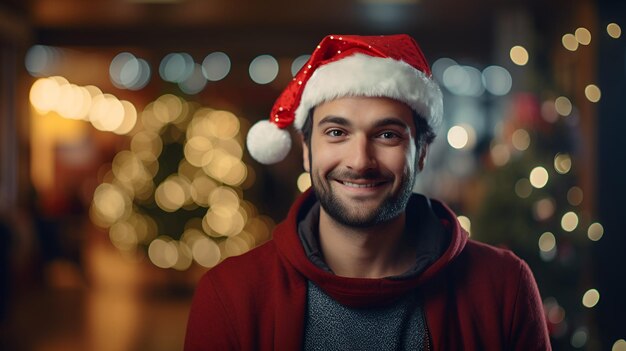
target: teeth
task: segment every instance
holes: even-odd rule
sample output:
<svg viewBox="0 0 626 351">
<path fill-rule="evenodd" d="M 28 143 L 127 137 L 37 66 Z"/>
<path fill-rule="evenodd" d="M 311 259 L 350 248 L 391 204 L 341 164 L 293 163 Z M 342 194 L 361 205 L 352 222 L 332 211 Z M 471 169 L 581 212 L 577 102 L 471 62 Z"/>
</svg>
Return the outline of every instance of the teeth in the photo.
<svg viewBox="0 0 626 351">
<path fill-rule="evenodd" d="M 377 185 L 376 183 L 360 184 L 348 182 L 343 182 L 343 184 L 350 187 L 361 188 L 371 188 Z"/>
</svg>

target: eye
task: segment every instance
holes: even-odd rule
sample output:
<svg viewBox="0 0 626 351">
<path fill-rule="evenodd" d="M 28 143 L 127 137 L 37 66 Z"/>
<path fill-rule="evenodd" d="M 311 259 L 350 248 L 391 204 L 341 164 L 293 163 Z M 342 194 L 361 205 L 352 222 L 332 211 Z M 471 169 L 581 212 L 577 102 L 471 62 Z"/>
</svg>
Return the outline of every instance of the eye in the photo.
<svg viewBox="0 0 626 351">
<path fill-rule="evenodd" d="M 399 136 L 397 133 L 389 131 L 387 131 L 382 133 L 378 136 L 384 139 L 388 139 L 399 138 Z"/>
<path fill-rule="evenodd" d="M 334 137 L 340 137 L 345 135 L 345 134 L 342 130 L 336 129 L 332 129 L 328 131 L 325 133 L 329 136 Z"/>
</svg>

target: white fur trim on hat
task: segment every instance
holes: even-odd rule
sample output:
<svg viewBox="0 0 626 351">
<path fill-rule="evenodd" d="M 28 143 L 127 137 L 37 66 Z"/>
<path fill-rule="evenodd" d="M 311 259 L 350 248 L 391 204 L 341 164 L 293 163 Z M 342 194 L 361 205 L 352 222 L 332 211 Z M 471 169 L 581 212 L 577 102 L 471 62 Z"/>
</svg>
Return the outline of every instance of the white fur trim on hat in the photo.
<svg viewBox="0 0 626 351">
<path fill-rule="evenodd" d="M 351 96 L 388 97 L 405 103 L 428 121 L 434 129 L 440 122 L 443 114 L 443 107 L 442 94 L 437 83 L 421 71 L 402 61 L 391 58 L 383 58 L 357 53 L 351 56 L 324 65 L 316 69 L 304 88 L 300 103 L 295 112 L 294 125 L 299 131 L 304 124 L 310 109 L 324 102 L 342 97 Z"/>
<path fill-rule="evenodd" d="M 250 129 L 247 136 L 247 147 L 250 154 L 254 159 L 263 164 L 272 164 L 282 161 L 287 155 L 291 148 L 291 138 L 289 133 L 286 129 L 281 129 L 275 124 L 267 120 L 261 120 L 253 125 Z"/>
</svg>

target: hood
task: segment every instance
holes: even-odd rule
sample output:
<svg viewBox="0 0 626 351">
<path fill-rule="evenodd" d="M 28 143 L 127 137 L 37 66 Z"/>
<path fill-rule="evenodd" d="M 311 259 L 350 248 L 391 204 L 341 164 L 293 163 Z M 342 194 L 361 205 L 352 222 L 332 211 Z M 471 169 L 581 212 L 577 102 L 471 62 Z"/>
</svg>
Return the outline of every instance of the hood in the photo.
<svg viewBox="0 0 626 351">
<path fill-rule="evenodd" d="M 307 255 L 298 234 L 298 225 L 303 216 L 316 204 L 317 200 L 312 190 L 308 190 L 297 199 L 292 206 L 286 219 L 276 226 L 273 238 L 281 258 L 290 266 L 303 276 L 317 285 L 326 293 L 341 304 L 352 307 L 368 307 L 384 305 L 392 302 L 407 292 L 420 286 L 440 273 L 461 253 L 468 239 L 468 234 L 460 226 L 454 213 L 442 203 L 434 200 L 430 201 L 433 212 L 438 218 L 449 238 L 441 256 L 426 268 L 423 272 L 399 280 L 393 277 L 376 279 L 366 278 L 350 278 L 337 276 L 313 263 Z M 411 218 L 412 214 L 408 212 L 406 216 Z"/>
</svg>

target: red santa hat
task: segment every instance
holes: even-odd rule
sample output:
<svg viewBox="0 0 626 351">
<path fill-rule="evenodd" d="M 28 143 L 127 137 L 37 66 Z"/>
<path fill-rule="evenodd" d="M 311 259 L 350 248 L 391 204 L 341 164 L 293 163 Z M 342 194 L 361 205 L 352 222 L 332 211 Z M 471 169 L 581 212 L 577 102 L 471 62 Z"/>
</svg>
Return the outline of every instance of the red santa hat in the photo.
<svg viewBox="0 0 626 351">
<path fill-rule="evenodd" d="M 286 128 L 292 125 L 299 131 L 308 117 L 310 109 L 324 102 L 347 96 L 387 97 L 403 102 L 428 121 L 431 126 L 436 127 L 441 120 L 443 112 L 442 95 L 438 85 L 432 78 L 432 74 L 425 58 L 416 42 L 408 34 L 385 36 L 329 35 L 322 40 L 308 60 L 275 102 L 271 112 L 270 119 L 257 122 L 249 131 L 247 138 L 247 148 L 253 158 L 264 164 L 274 164 L 285 158 L 291 147 L 291 137 Z"/>
</svg>

